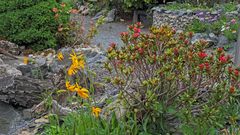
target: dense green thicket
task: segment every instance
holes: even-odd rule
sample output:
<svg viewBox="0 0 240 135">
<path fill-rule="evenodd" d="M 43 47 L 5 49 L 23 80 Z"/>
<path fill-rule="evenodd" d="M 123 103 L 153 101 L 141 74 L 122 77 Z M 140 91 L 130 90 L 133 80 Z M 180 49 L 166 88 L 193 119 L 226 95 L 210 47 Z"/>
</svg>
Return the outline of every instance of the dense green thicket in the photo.
<svg viewBox="0 0 240 135">
<path fill-rule="evenodd" d="M 59 26 L 58 22 L 54 19 L 54 14 L 51 9 L 60 5 L 54 0 L 33 0 L 35 1 L 29 0 L 0 0 L 0 37 L 11 41 L 19 45 L 24 45 L 31 48 L 35 50 L 40 50 L 45 49 L 51 47 L 55 47 L 57 43 L 56 38 L 57 27 Z M 68 21 L 68 17 L 65 16 L 60 23 L 65 23 Z"/>
</svg>

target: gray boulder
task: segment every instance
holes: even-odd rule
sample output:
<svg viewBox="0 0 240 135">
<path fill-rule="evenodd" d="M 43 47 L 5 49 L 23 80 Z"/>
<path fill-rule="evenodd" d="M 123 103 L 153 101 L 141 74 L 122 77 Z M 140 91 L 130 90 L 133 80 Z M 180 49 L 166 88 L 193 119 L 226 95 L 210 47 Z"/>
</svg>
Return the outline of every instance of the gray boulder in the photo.
<svg viewBox="0 0 240 135">
<path fill-rule="evenodd" d="M 207 41 L 209 45 L 208 44 L 209 48 L 211 46 L 217 45 L 218 40 L 216 35 L 212 33 L 208 34 L 204 33 L 196 33 L 195 35 L 194 33 L 193 39 L 192 37 L 191 43 L 193 43 L 193 44 L 197 42 L 202 39 Z"/>
<path fill-rule="evenodd" d="M 223 35 L 222 35 L 218 37 L 218 42 L 217 46 L 220 47 L 222 47 L 229 44 L 229 42 L 227 38 Z"/>
<path fill-rule="evenodd" d="M 41 97 L 45 90 L 50 89 L 51 89 L 51 85 L 49 85 L 49 81 L 42 81 L 38 79 L 33 79 L 28 77 L 20 76 L 9 76 L 5 77 L 0 77 L 0 100 L 6 103 L 8 103 L 12 105 L 20 106 L 29 108 L 30 107 L 41 102 Z"/>
<path fill-rule="evenodd" d="M 19 46 L 11 42 L 3 40 L 0 40 L 0 47 L 5 50 L 9 53 L 15 55 L 19 55 L 20 53 L 20 48 L 18 47 Z"/>
<path fill-rule="evenodd" d="M 0 65 L 4 64 L 4 62 L 0 57 Z"/>
<path fill-rule="evenodd" d="M 0 77 L 13 76 L 21 76 L 22 75 L 21 71 L 17 70 L 16 68 L 11 66 L 7 64 L 3 64 L 1 65 L 0 66 Z"/>
</svg>

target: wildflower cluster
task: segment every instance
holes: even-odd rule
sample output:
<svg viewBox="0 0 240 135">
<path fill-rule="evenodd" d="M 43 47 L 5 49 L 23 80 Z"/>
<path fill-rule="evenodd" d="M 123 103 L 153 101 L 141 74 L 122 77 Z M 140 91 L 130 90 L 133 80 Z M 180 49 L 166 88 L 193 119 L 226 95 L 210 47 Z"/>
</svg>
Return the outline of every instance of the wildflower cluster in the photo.
<svg viewBox="0 0 240 135">
<path fill-rule="evenodd" d="M 77 73 L 84 69 L 85 65 L 85 61 L 82 54 L 76 54 L 75 50 L 74 52 L 73 50 L 72 53 L 70 55 L 71 65 L 67 67 L 67 75 L 65 85 L 66 89 L 70 91 L 72 94 L 72 92 L 76 92 L 80 98 L 87 100 L 90 100 L 89 90 L 88 89 L 81 86 L 80 87 L 79 81 L 74 82 L 76 83 L 71 84 L 70 77 L 71 79 L 74 75 L 79 80 L 81 78 L 78 78 Z M 98 117 L 101 111 L 101 109 L 97 107 L 92 107 L 92 111 L 95 116 Z M 62 52 L 59 52 L 57 56 L 58 60 L 62 62 L 65 58 Z"/>
<path fill-rule="evenodd" d="M 129 27 L 129 32 L 125 32 L 121 33 L 121 38 L 125 45 L 119 49 L 115 43 L 112 43 L 108 49 L 108 57 L 109 61 L 104 65 L 112 74 L 112 83 L 118 87 L 120 91 L 121 97 L 127 105 L 127 108 L 136 112 L 139 119 L 149 117 L 148 122 L 155 123 L 159 119 L 166 119 L 170 115 L 177 117 L 175 110 L 177 110 L 182 113 L 181 122 L 196 129 L 196 124 L 200 121 L 204 123 L 204 125 L 216 127 L 218 126 L 208 118 L 211 118 L 215 121 L 219 121 L 222 117 L 221 110 L 223 105 L 228 105 L 230 97 L 234 97 L 235 94 L 239 92 L 239 80 L 238 69 L 232 67 L 231 56 L 226 54 L 222 48 L 220 48 L 213 52 L 205 50 L 209 43 L 204 40 L 200 40 L 193 45 L 190 41 L 193 35 L 193 32 L 176 34 L 175 30 L 167 26 L 163 26 L 159 28 L 154 27 L 150 29 L 150 33 L 141 33 L 140 28 L 140 22 Z M 172 111 L 168 112 L 170 107 Z"/>
</svg>

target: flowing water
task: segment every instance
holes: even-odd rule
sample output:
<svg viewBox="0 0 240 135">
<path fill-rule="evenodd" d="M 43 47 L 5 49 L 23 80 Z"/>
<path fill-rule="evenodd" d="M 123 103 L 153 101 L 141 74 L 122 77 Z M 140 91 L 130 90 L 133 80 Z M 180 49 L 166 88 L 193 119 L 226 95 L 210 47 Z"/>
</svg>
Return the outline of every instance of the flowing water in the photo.
<svg viewBox="0 0 240 135">
<path fill-rule="evenodd" d="M 12 130 L 16 129 L 17 124 L 16 126 L 17 121 L 19 121 L 21 119 L 21 115 L 11 106 L 2 102 L 0 102 L 0 135 L 8 135 Z"/>
</svg>

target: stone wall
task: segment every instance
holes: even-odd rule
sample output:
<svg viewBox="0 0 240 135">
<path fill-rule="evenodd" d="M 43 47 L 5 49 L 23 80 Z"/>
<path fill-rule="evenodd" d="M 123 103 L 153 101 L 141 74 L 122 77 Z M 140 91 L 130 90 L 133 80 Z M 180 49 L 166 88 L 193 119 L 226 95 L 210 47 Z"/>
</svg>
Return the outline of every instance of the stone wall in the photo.
<svg viewBox="0 0 240 135">
<path fill-rule="evenodd" d="M 240 12 L 240 5 L 237 5 L 237 10 L 235 11 L 224 13 L 223 10 L 224 9 L 218 9 L 214 11 L 198 10 L 199 11 L 187 10 L 166 10 L 166 8 L 164 6 L 156 7 L 153 8 L 153 26 L 169 25 L 173 27 L 178 30 L 183 30 L 185 29 L 187 25 L 191 24 L 194 19 L 198 19 L 198 20 L 206 22 L 213 22 L 219 19 L 221 14 L 223 14 L 223 13 L 228 16 L 231 17 L 237 17 Z"/>
</svg>

